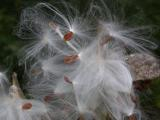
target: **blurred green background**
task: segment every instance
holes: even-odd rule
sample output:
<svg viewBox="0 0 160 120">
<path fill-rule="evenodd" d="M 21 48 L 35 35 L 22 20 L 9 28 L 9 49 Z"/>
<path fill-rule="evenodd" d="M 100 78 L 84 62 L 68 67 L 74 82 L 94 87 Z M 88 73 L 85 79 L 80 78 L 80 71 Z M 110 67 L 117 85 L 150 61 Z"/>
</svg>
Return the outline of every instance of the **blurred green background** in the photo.
<svg viewBox="0 0 160 120">
<path fill-rule="evenodd" d="M 15 31 L 18 24 L 21 12 L 23 9 L 29 6 L 32 6 L 39 2 L 46 2 L 53 3 L 59 0 L 2 0 L 0 6 L 0 64 L 1 68 L 6 68 L 10 66 L 12 66 L 12 64 L 17 64 L 15 57 L 20 49 L 21 48 L 23 47 L 23 40 L 20 40 L 16 35 L 14 31 Z M 160 0 L 119 0 L 119 4 L 124 7 L 124 14 L 129 24 L 140 25 L 153 25 L 155 26 L 155 30 L 153 32 L 153 37 L 156 41 L 156 43 L 160 45 L 160 29 L 159 31 L 160 23 Z M 147 97 L 141 97 L 146 99 L 144 103 L 151 106 L 152 106 L 150 111 L 155 110 L 157 114 L 159 113 L 160 114 L 160 80 L 154 80 L 154 81 L 149 90 L 153 92 L 149 92 L 145 93 L 145 96 L 146 96 L 147 93 Z M 85 13 L 84 9 L 88 4 L 91 0 L 65 0 L 72 4 L 76 7 L 82 12 L 84 11 Z M 153 52 L 155 52 L 155 54 L 160 55 L 160 48 L 159 48 Z M 153 118 L 153 120 L 160 120 L 160 117 L 159 118 Z M 154 113 L 150 115 L 155 116 Z M 105 0 L 108 1 L 112 1 L 110 0 Z M 159 116 L 159 115 L 156 115 L 156 117 Z"/>
</svg>

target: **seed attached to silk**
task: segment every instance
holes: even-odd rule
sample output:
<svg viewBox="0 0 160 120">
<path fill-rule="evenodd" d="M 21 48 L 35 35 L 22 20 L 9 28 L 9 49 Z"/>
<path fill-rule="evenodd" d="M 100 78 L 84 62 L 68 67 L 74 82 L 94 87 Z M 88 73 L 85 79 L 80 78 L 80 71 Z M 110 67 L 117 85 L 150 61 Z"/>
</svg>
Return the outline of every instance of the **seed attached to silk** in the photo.
<svg viewBox="0 0 160 120">
<path fill-rule="evenodd" d="M 76 62 L 79 57 L 78 55 L 73 55 L 69 56 L 65 56 L 64 59 L 64 63 L 66 64 L 70 64 L 74 62 Z"/>
<path fill-rule="evenodd" d="M 102 46 L 106 44 L 112 40 L 112 37 L 108 35 L 106 36 L 104 36 L 100 44 Z"/>
<path fill-rule="evenodd" d="M 28 110 L 32 108 L 32 104 L 30 103 L 24 103 L 22 106 L 23 111 L 24 110 Z"/>
<path fill-rule="evenodd" d="M 31 71 L 32 75 L 37 75 L 41 73 L 41 70 L 39 69 L 34 69 L 32 70 Z"/>
<path fill-rule="evenodd" d="M 72 81 L 66 76 L 64 76 L 65 83 L 66 82 L 72 84 Z"/>
<path fill-rule="evenodd" d="M 48 94 L 50 95 L 46 95 L 43 99 L 44 101 L 48 103 L 48 102 L 52 101 L 53 97 L 53 94 Z"/>
<path fill-rule="evenodd" d="M 130 116 L 129 116 L 128 120 L 137 120 L 137 118 L 134 114 Z"/>
<path fill-rule="evenodd" d="M 73 37 L 73 32 L 69 31 L 71 32 L 66 33 L 64 36 L 64 41 L 70 41 Z"/>
</svg>

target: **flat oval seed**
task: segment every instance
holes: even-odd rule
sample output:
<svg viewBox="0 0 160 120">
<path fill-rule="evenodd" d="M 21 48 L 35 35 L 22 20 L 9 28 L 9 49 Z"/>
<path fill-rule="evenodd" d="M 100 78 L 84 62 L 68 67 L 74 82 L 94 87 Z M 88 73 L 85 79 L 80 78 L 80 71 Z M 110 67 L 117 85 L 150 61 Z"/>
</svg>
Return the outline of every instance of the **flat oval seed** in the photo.
<svg viewBox="0 0 160 120">
<path fill-rule="evenodd" d="M 130 116 L 129 116 L 128 120 L 137 120 L 137 118 L 134 114 Z"/>
<path fill-rule="evenodd" d="M 69 64 L 73 63 L 77 61 L 79 57 L 78 55 L 73 55 L 69 56 L 65 56 L 64 58 L 64 62 L 65 64 Z"/>
<path fill-rule="evenodd" d="M 66 76 L 64 76 L 65 83 L 66 82 L 70 84 L 72 84 L 72 81 Z"/>
<path fill-rule="evenodd" d="M 73 32 L 69 31 L 71 32 L 66 33 L 64 36 L 64 41 L 70 41 L 73 37 Z"/>
<path fill-rule="evenodd" d="M 32 104 L 30 103 L 26 103 L 22 105 L 22 109 L 24 110 L 28 110 L 32 108 Z"/>
<path fill-rule="evenodd" d="M 52 101 L 53 97 L 51 93 L 50 95 L 48 95 L 44 97 L 44 101 L 48 103 L 51 101 Z"/>
</svg>

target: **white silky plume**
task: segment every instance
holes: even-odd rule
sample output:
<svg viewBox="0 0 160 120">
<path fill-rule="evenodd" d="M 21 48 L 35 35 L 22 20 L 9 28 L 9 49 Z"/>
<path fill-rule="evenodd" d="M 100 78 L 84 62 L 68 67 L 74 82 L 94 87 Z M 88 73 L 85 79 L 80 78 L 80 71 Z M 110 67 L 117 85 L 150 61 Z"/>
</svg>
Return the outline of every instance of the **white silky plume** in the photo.
<svg viewBox="0 0 160 120">
<path fill-rule="evenodd" d="M 10 86 L 9 83 L 9 82 L 3 73 L 0 73 L 0 94 L 1 92 L 0 101 L 0 120 L 40 120 L 44 119 L 47 120 L 51 120 L 51 118 L 49 115 L 49 111 L 50 111 L 48 107 L 43 103 L 39 101 L 35 100 L 29 100 L 22 98 L 20 91 L 21 93 L 21 91 L 19 87 L 15 85 Z M 2 93 L 3 91 L 3 95 Z"/>
<path fill-rule="evenodd" d="M 64 76 L 65 78 L 65 73 L 69 73 L 69 72 L 74 70 L 76 67 L 76 65 L 71 66 L 69 65 L 64 64 L 63 61 L 64 56 L 60 55 L 59 55 L 48 59 L 49 60 L 41 60 L 33 65 L 31 69 L 30 68 L 29 77 L 30 79 L 27 86 L 26 85 L 26 90 L 34 97 L 42 98 L 46 95 L 50 93 L 58 94 L 62 94 L 73 91 L 72 85 L 66 82 L 65 83 Z"/>
<path fill-rule="evenodd" d="M 148 50 L 151 49 L 155 49 L 159 46 L 153 41 L 152 36 L 153 29 L 152 26 L 146 25 L 148 26 L 129 26 L 127 22 L 123 17 L 124 17 L 124 13 L 122 12 L 124 8 L 119 8 L 118 4 L 116 0 L 111 1 L 107 1 L 101 0 L 99 2 L 93 1 L 96 3 L 91 4 L 91 8 L 90 6 L 92 12 L 90 13 L 94 13 L 96 17 L 98 25 L 99 25 L 98 28 L 100 28 L 103 32 L 108 34 L 114 38 L 116 42 L 119 42 L 119 44 L 123 44 L 123 47 L 125 47 L 131 51 L 134 52 L 148 53 L 153 54 Z M 109 2 L 111 3 L 108 3 Z M 109 4 L 106 4 L 107 3 Z"/>
<path fill-rule="evenodd" d="M 156 44 L 148 40 L 149 37 L 145 37 L 145 31 L 147 27 L 130 28 L 121 22 L 119 22 L 102 0 L 100 0 L 101 5 L 92 3 L 85 15 L 80 15 L 78 11 L 71 6 L 64 2 L 62 5 L 62 11 L 57 8 L 56 7 L 46 3 L 40 3 L 33 7 L 25 9 L 22 14 L 20 25 L 19 34 L 22 38 L 34 40 L 24 49 L 25 55 L 23 61 L 35 59 L 33 64 L 28 71 L 26 71 L 29 78 L 26 88 L 27 91 L 33 98 L 38 99 L 50 106 L 53 112 L 54 119 L 57 120 L 78 120 L 76 119 L 89 120 L 93 118 L 101 120 L 101 112 L 108 115 L 108 114 L 117 120 L 122 120 L 127 116 L 134 114 L 135 104 L 131 99 L 131 95 L 133 92 L 132 83 L 133 81 L 132 74 L 125 60 L 127 53 L 148 52 L 148 48 L 156 48 Z"/>
<path fill-rule="evenodd" d="M 34 64 L 32 67 L 32 68 L 29 73 L 30 77 L 30 82 L 29 80 L 27 87 L 26 85 L 26 90 L 27 90 L 29 95 L 36 99 L 39 99 L 47 104 L 52 111 L 52 115 L 54 120 L 74 120 L 78 119 L 79 115 L 78 110 L 76 103 L 75 96 L 73 91 L 73 87 L 71 83 L 66 82 L 64 79 L 64 71 L 67 71 L 67 67 L 70 65 L 62 66 L 61 65 L 63 62 L 63 57 L 61 54 L 59 57 L 59 55 L 56 57 L 54 57 L 47 60 L 40 60 L 39 63 Z M 73 72 L 73 68 L 69 70 L 71 71 L 72 70 Z M 65 69 L 60 68 L 60 66 L 62 67 Z M 60 65 L 59 68 L 58 65 Z"/>
<path fill-rule="evenodd" d="M 66 96 L 70 96 L 68 93 L 71 93 L 74 88 L 75 97 L 71 95 L 71 101 L 66 99 L 59 99 L 59 103 L 63 104 L 64 103 L 69 103 L 74 106 L 76 105 L 72 101 L 76 99 L 77 104 L 77 108 L 75 107 L 79 112 L 84 113 L 88 112 L 93 113 L 95 117 L 97 115 L 93 112 L 102 104 L 105 106 L 106 112 L 110 112 L 116 119 L 122 119 L 124 115 L 128 116 L 132 114 L 134 110 L 134 104 L 131 100 L 130 96 L 132 87 L 132 78 L 126 63 L 125 63 L 123 50 L 112 42 L 106 45 L 102 46 L 98 46 L 99 41 L 95 41 L 94 43 L 80 53 L 79 60 L 71 65 L 65 64 L 64 65 L 63 60 L 64 56 L 60 55 L 54 57 L 44 61 L 42 61 L 41 65 L 41 69 L 43 74 L 41 75 L 42 79 L 37 78 L 40 83 L 35 81 L 35 84 L 32 84 L 34 81 L 30 83 L 30 89 L 28 89 L 33 96 L 43 97 L 48 94 L 53 92 L 52 96 L 58 96 L 62 95 Z M 73 84 L 67 83 L 62 76 L 67 75 Z M 37 77 L 38 75 L 34 75 Z M 47 79 L 50 78 L 50 80 Z M 35 68 L 37 67 L 32 67 Z M 37 88 L 37 93 L 36 91 Z"/>
<path fill-rule="evenodd" d="M 18 36 L 22 38 L 23 39 L 30 39 L 34 41 L 31 43 L 23 48 L 22 52 L 26 53 L 25 54 L 22 59 L 22 63 L 27 60 L 38 57 L 39 58 L 43 57 L 41 58 L 52 56 L 56 53 L 67 54 L 75 53 L 74 54 L 78 53 L 79 50 L 88 45 L 90 40 L 94 37 L 91 36 L 95 33 L 92 32 L 95 28 L 91 26 L 91 22 L 87 20 L 89 18 L 85 18 L 79 15 L 78 11 L 68 5 L 68 8 L 64 7 L 64 11 L 66 8 L 66 14 L 70 14 L 72 16 L 67 17 L 60 11 L 55 7 L 49 4 L 45 3 L 40 3 L 35 6 L 31 8 L 24 9 L 21 17 L 19 26 L 19 30 L 17 32 Z M 72 32 L 74 34 L 72 38 L 74 40 L 70 41 L 64 42 L 64 37 L 68 32 Z"/>
<path fill-rule="evenodd" d="M 1 98 L 0 109 L 0 119 L 3 120 L 42 120 L 40 119 L 45 118 L 45 120 L 51 120 L 49 116 L 48 117 L 47 113 L 48 115 L 46 107 L 43 103 L 33 100 L 14 99 L 11 99 L 11 98 L 7 96 L 2 99 Z M 32 108 L 28 110 L 24 110 L 22 109 L 22 105 L 26 103 L 32 103 Z"/>
<path fill-rule="evenodd" d="M 132 78 L 129 69 L 128 69 L 126 64 L 123 59 L 123 55 L 119 49 L 112 47 L 112 49 L 106 47 L 110 47 L 107 45 L 103 48 L 98 48 L 95 43 L 93 46 L 88 47 L 86 51 L 84 50 L 81 55 L 80 58 L 80 64 L 73 74 L 73 77 L 71 76 L 78 106 L 80 111 L 83 112 L 92 110 L 94 111 L 100 104 L 99 100 L 100 101 L 101 99 L 106 106 L 106 112 L 109 111 L 115 118 L 121 120 L 124 114 L 129 116 L 133 113 L 134 107 L 134 103 L 131 101 L 130 96 L 131 91 L 132 87 Z M 98 49 L 104 49 L 99 51 Z"/>
<path fill-rule="evenodd" d="M 147 34 L 152 34 L 148 32 L 152 31 L 151 30 L 151 28 L 146 26 L 131 28 L 125 27 L 124 25 L 117 22 L 111 21 L 113 22 L 107 22 L 101 21 L 100 23 L 100 27 L 103 31 L 105 33 L 110 35 L 115 41 L 116 42 L 117 42 L 130 50 L 130 51 L 135 52 L 139 52 L 144 53 L 149 52 L 148 48 L 152 49 L 156 49 L 158 46 L 153 42 L 149 40 L 151 38 L 146 37 L 144 33 L 145 32 L 149 33 Z"/>
</svg>

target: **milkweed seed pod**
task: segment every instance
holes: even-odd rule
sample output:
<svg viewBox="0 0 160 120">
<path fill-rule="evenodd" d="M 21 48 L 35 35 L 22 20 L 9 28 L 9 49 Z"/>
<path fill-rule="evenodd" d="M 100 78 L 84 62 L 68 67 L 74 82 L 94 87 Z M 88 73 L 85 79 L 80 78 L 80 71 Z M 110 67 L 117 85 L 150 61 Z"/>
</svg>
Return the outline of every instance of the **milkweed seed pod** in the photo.
<svg viewBox="0 0 160 120">
<path fill-rule="evenodd" d="M 160 77 L 160 62 L 154 57 L 148 54 L 133 54 L 129 56 L 128 55 L 127 61 L 133 71 L 135 75 L 135 80 L 149 80 Z"/>
<path fill-rule="evenodd" d="M 94 120 L 92 119 L 101 120 L 107 118 L 119 120 L 123 120 L 124 118 L 135 119 L 136 100 L 133 99 L 134 92 L 133 87 L 133 81 L 138 77 L 133 75 L 131 68 L 133 66 L 129 57 L 127 62 L 125 57 L 130 55 L 127 53 L 138 54 L 143 54 L 147 52 L 152 55 L 147 48 L 155 48 L 158 46 L 147 38 L 145 32 L 145 31 L 150 32 L 150 27 L 131 27 L 127 26 L 117 19 L 115 14 L 112 13 L 104 2 L 101 0 L 97 3 L 92 2 L 85 14 L 80 14 L 79 11 L 65 2 L 62 2 L 62 8 L 60 9 L 47 3 L 40 3 L 30 8 L 25 9 L 21 15 L 20 28 L 18 32 L 18 35 L 23 38 L 32 40 L 29 45 L 22 50 L 25 54 L 21 61 L 30 63 L 29 67 L 26 71 L 28 78 L 28 83 L 25 88 L 32 97 L 41 101 L 41 103 L 47 105 L 51 111 L 53 119 L 58 120 Z M 21 107 L 27 109 L 31 109 L 33 104 L 28 102 Z"/>
</svg>

